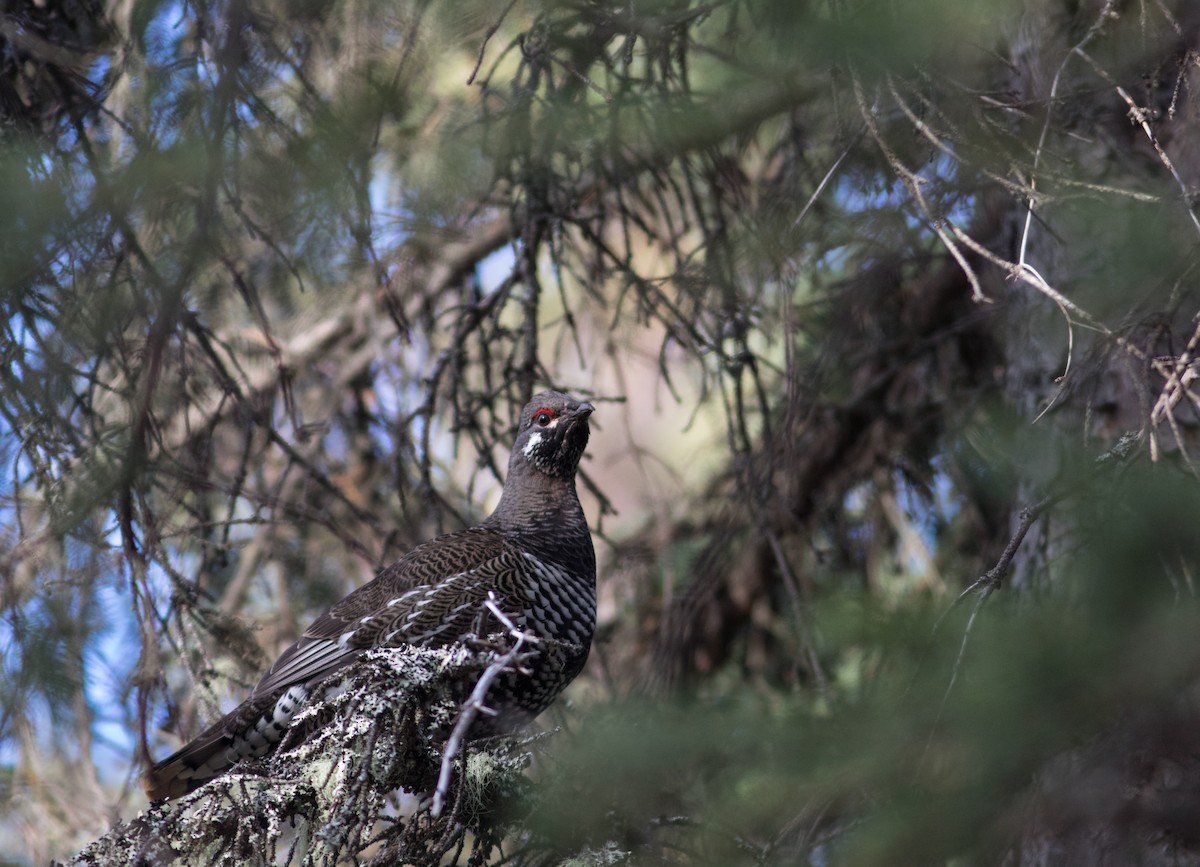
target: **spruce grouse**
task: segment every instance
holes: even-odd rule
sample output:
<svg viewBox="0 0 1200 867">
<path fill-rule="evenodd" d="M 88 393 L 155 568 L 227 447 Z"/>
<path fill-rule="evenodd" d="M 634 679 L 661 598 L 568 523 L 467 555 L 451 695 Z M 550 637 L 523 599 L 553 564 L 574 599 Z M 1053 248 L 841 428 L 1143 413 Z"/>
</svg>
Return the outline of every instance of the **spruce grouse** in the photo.
<svg viewBox="0 0 1200 867">
<path fill-rule="evenodd" d="M 506 678 L 505 697 L 489 696 L 510 706 L 509 715 L 529 720 L 545 709 L 585 665 L 595 621 L 595 559 L 591 538 L 575 487 L 576 469 L 588 440 L 591 405 L 548 390 L 535 396 L 522 412 L 504 489 L 494 513 L 476 527 L 436 538 L 417 547 L 331 608 L 279 657 L 244 702 L 173 755 L 154 765 L 142 782 L 151 801 L 179 797 L 227 771 L 241 759 L 264 756 L 278 743 L 293 716 L 316 687 L 369 649 L 404 644 L 432 647 L 450 644 L 473 633 L 490 590 L 500 608 L 524 631 L 579 647 L 578 651 L 533 662 L 523 675 Z"/>
</svg>

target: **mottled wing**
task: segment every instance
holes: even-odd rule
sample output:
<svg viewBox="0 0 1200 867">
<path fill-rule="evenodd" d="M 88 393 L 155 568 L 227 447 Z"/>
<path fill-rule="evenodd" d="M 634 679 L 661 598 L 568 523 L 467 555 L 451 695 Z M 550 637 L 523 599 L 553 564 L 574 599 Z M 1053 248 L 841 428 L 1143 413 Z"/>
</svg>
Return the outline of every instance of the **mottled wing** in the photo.
<svg viewBox="0 0 1200 867">
<path fill-rule="evenodd" d="M 442 536 L 418 547 L 381 572 L 375 579 L 348 595 L 317 620 L 294 644 L 287 648 L 253 691 L 251 697 L 274 694 L 294 684 L 313 684 L 348 664 L 368 648 L 405 643 L 432 645 L 450 643 L 470 631 L 490 588 L 514 583 L 504 576 L 521 567 L 520 556 L 500 534 L 479 528 Z"/>
<path fill-rule="evenodd" d="M 520 559 L 507 541 L 494 531 L 476 528 L 461 533 L 446 535 L 420 546 L 334 606 L 284 652 L 242 704 L 174 754 L 148 770 L 143 784 L 152 800 L 179 796 L 227 770 L 241 758 L 263 755 L 280 738 L 298 704 L 306 698 L 310 688 L 373 647 L 401 643 L 439 644 L 451 642 L 470 632 L 490 586 L 508 583 L 502 578 Z"/>
</svg>

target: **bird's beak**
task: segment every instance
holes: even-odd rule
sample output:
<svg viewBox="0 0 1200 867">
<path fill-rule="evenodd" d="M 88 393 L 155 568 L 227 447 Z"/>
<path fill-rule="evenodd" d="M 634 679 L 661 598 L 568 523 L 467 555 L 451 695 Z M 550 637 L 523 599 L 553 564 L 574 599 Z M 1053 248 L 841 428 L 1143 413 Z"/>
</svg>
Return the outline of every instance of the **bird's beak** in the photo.
<svg viewBox="0 0 1200 867">
<path fill-rule="evenodd" d="M 585 418 L 589 416 L 594 412 L 595 408 L 591 403 L 580 403 L 576 409 L 574 414 L 580 417 Z"/>
</svg>

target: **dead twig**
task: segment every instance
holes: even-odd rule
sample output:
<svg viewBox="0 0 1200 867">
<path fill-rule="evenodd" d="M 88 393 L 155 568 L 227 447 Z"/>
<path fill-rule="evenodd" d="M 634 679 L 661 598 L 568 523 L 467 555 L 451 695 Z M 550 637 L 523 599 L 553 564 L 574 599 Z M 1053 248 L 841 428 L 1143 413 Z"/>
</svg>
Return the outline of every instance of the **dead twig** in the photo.
<svg viewBox="0 0 1200 867">
<path fill-rule="evenodd" d="M 434 793 L 431 815 L 436 819 L 443 811 L 452 775 L 454 761 L 460 752 L 468 731 L 481 713 L 494 717 L 496 711 L 484 704 L 487 693 L 498 676 L 511 668 L 526 643 L 535 643 L 539 641 L 538 637 L 517 628 L 510 618 L 497 605 L 494 593 L 489 591 L 484 607 L 506 628 L 515 641 L 512 647 L 504 654 L 493 661 L 480 676 L 470 696 L 463 706 L 443 752 L 438 781 Z"/>
<path fill-rule="evenodd" d="M 949 681 L 944 692 L 918 768 L 922 766 L 964 661 L 968 643 L 979 612 L 992 594 L 1002 586 L 1011 569 L 1013 560 L 1033 524 L 1053 506 L 1077 490 L 1085 481 L 1081 480 L 1043 497 L 1033 504 L 1022 509 L 1018 516 L 1017 526 L 996 563 L 962 591 L 951 605 L 938 619 L 933 628 L 934 634 L 947 615 L 972 594 L 978 594 L 965 628 Z M 1114 461 L 1123 462 L 1134 452 L 1141 438 L 1140 434 L 1126 434 L 1113 447 L 1095 460 L 1090 476 L 1110 468 Z"/>
<path fill-rule="evenodd" d="M 1017 527 L 996 564 L 960 593 L 956 599 L 933 627 L 935 632 L 947 614 L 970 595 L 978 592 L 977 599 L 966 624 L 949 681 L 945 689 L 918 766 L 918 772 L 923 765 L 964 661 L 968 644 L 976 619 L 984 604 L 993 592 L 999 588 L 1010 571 L 1012 562 L 1033 523 L 1042 516 L 1056 498 L 1048 496 L 1020 511 Z"/>
<path fill-rule="evenodd" d="M 1080 45 L 1073 49 L 1073 53 L 1078 55 L 1091 65 L 1096 72 L 1114 86 L 1115 90 L 1128 107 L 1130 120 L 1140 126 L 1164 167 L 1168 170 L 1181 192 L 1181 197 L 1193 225 L 1200 234 L 1200 220 L 1191 204 L 1191 194 L 1187 184 L 1181 176 L 1166 152 L 1150 124 L 1151 110 L 1139 106 L 1126 90 L 1111 77 Z"/>
</svg>

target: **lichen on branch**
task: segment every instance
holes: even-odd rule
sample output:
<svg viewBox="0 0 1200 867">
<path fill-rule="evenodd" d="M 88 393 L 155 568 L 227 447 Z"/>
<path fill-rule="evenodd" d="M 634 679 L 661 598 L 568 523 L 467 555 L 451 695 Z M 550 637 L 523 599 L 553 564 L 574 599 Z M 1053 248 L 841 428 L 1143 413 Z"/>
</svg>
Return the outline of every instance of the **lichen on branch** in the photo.
<svg viewBox="0 0 1200 867">
<path fill-rule="evenodd" d="M 298 714 L 277 750 L 265 758 L 245 762 L 179 800 L 154 805 L 129 822 L 118 826 L 75 856 L 74 865 L 291 865 L 305 867 L 346 862 L 440 864 L 453 851 L 453 864 L 465 854 L 473 863 L 487 856 L 507 830 L 495 819 L 495 807 L 527 786 L 523 773 L 530 762 L 532 739 L 512 734 L 491 734 L 486 726 L 473 728 L 471 739 L 458 746 L 444 809 L 435 817 L 431 797 L 443 760 L 443 749 L 475 686 L 502 659 L 515 672 L 533 652 L 552 652 L 554 644 L 513 656 L 510 637 L 498 634 L 486 640 L 431 649 L 411 646 L 373 650 L 356 663 L 345 680 Z"/>
</svg>

